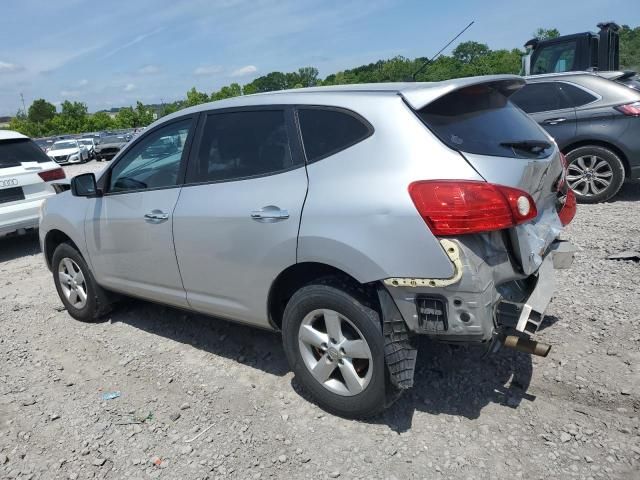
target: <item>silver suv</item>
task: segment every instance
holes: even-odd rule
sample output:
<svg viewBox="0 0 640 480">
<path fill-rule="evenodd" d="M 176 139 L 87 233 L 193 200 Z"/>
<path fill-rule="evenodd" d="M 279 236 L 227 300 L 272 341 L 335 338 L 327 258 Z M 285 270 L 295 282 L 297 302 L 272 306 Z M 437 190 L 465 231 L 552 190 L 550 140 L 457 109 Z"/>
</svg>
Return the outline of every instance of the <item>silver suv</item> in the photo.
<svg viewBox="0 0 640 480">
<path fill-rule="evenodd" d="M 516 76 L 491 76 L 432 83 L 383 84 L 304 89 L 240 97 L 190 108 L 161 119 L 124 148 L 98 178 L 88 173 L 72 179 L 71 191 L 55 196 L 44 204 L 40 228 L 41 245 L 61 299 L 72 318 L 89 322 L 107 314 L 117 294 L 137 297 L 259 327 L 281 331 L 287 358 L 297 378 L 322 408 L 347 417 L 366 417 L 381 411 L 399 392 L 412 386 L 416 356 L 415 335 L 447 342 L 482 344 L 494 349 L 502 344 L 545 356 L 550 347 L 531 341 L 553 292 L 554 268 L 570 266 L 573 248 L 556 238 L 575 213 L 575 199 L 566 185 L 561 156 L 552 138 L 507 99 L 525 83 Z"/>
</svg>

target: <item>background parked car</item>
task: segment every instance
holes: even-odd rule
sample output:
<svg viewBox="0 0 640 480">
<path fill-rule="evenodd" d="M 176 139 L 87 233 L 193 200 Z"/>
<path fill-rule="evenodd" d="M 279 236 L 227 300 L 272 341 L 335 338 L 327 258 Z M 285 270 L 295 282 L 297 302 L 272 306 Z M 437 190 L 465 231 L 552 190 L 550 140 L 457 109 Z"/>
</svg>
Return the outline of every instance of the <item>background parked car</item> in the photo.
<svg viewBox="0 0 640 480">
<path fill-rule="evenodd" d="M 626 179 L 640 179 L 640 92 L 622 84 L 588 72 L 567 72 L 560 74 L 539 75 L 527 77 L 527 85 L 511 97 L 512 101 L 529 114 L 555 138 L 568 163 L 567 181 L 580 203 L 596 203 L 612 199 L 621 188 Z"/>
<path fill-rule="evenodd" d="M 5 130 L 0 130 L 0 236 L 15 232 L 24 229 L 37 227 L 38 222 L 40 205 L 45 198 L 56 194 L 49 182 L 66 178 L 64 171 L 54 162 L 29 138 L 17 132 Z"/>
<path fill-rule="evenodd" d="M 110 160 L 128 143 L 129 139 L 122 135 L 117 135 L 113 136 L 102 137 L 95 149 L 96 159 L 100 161 Z"/>
<path fill-rule="evenodd" d="M 95 149 L 96 145 L 93 137 L 86 137 L 78 139 L 78 142 L 86 147 L 89 153 L 89 158 L 91 159 L 95 159 L 96 157 Z"/>
<path fill-rule="evenodd" d="M 87 147 L 74 139 L 59 140 L 53 144 L 47 153 L 47 155 L 59 164 L 76 163 L 82 163 L 88 161 L 89 157 L 89 153 Z"/>
</svg>

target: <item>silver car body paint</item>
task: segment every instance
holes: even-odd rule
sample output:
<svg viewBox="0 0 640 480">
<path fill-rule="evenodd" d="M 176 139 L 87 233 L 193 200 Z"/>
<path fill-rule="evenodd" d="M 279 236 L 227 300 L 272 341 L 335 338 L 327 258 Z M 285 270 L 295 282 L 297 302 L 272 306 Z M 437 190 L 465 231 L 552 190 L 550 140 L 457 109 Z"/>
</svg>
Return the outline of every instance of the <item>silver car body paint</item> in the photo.
<svg viewBox="0 0 640 480">
<path fill-rule="evenodd" d="M 539 218 L 508 232 L 515 247 L 507 246 L 506 231 L 452 238 L 459 248 L 464 271 L 460 282 L 437 288 L 387 287 L 411 330 L 457 341 L 489 341 L 495 326 L 496 303 L 507 294 L 518 302 L 524 302 L 531 291 L 519 292 L 519 281 L 536 271 L 557 235 L 559 222 L 554 205 L 553 183 L 562 170 L 557 149 L 546 159 L 534 160 L 462 154 L 447 147 L 419 120 L 410 107 L 418 108 L 459 88 L 489 82 L 502 82 L 509 88 L 522 85 L 522 78 L 506 75 L 424 84 L 363 85 L 278 92 L 235 98 L 189 108 L 155 122 L 118 154 L 112 166 L 139 140 L 164 123 L 191 114 L 218 109 L 270 105 L 318 105 L 345 108 L 363 116 L 374 127 L 374 135 L 338 153 L 298 169 L 256 179 L 179 187 L 137 194 L 140 198 L 127 200 L 133 193 L 95 199 L 76 198 L 67 193 L 48 199 L 40 231 L 43 246 L 49 230 L 60 230 L 71 237 L 88 259 L 99 283 L 125 293 L 269 328 L 267 298 L 270 287 L 280 272 L 299 262 L 317 262 L 338 268 L 363 283 L 395 278 L 447 279 L 455 275 L 455 267 L 417 212 L 406 188 L 416 180 L 443 179 L 485 180 L 527 190 L 538 203 Z M 451 310 L 449 332 L 424 332 L 418 325 L 415 300 L 420 294 L 442 295 Z M 263 224 L 251 218 L 251 211 L 272 205 L 289 211 L 289 219 Z M 166 225 L 144 225 L 143 214 L 152 208 L 172 214 Z M 115 225 L 100 221 L 100 215 L 106 210 L 119 209 Z M 522 272 L 509 259 L 513 255 L 522 258 Z"/>
</svg>

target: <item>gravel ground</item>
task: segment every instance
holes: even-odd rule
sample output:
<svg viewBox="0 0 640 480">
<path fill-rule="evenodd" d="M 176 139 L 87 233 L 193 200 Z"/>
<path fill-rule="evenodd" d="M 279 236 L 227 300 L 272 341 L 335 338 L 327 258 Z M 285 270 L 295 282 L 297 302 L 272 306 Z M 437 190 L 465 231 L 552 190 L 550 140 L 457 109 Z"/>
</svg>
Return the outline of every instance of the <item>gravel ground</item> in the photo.
<svg viewBox="0 0 640 480">
<path fill-rule="evenodd" d="M 415 386 L 382 416 L 367 422 L 349 421 L 326 414 L 301 394 L 288 368 L 278 335 L 138 301 L 126 304 L 101 323 L 85 325 L 71 319 L 62 308 L 34 235 L 0 240 L 0 478 L 177 478 L 371 478 L 390 479 L 427 478 L 577 478 L 640 478 L 640 296 L 638 263 L 606 260 L 606 255 L 623 250 L 640 250 L 640 185 L 626 185 L 614 203 L 582 207 L 565 236 L 583 248 L 571 270 L 559 273 L 558 290 L 539 338 L 555 346 L 546 360 L 504 350 L 492 357 L 482 359 L 476 351 L 422 343 Z M 67 168 L 69 175 L 103 166 L 95 163 Z M 119 398 L 103 400 L 107 392 L 120 392 Z"/>
</svg>

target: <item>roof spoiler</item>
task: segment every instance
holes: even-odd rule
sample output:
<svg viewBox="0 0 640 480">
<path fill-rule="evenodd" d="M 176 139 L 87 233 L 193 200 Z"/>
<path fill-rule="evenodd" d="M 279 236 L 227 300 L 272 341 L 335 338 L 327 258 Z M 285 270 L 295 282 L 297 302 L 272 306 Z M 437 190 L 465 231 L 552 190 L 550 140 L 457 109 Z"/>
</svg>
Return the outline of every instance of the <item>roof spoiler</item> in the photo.
<svg viewBox="0 0 640 480">
<path fill-rule="evenodd" d="M 473 86 L 484 85 L 497 90 L 507 97 L 511 95 L 524 86 L 526 82 L 522 77 L 514 75 L 491 75 L 489 76 L 480 76 L 433 83 L 417 83 L 401 89 L 399 93 L 410 106 L 415 110 L 419 110 L 438 99 L 451 93 L 458 90 Z"/>
</svg>

